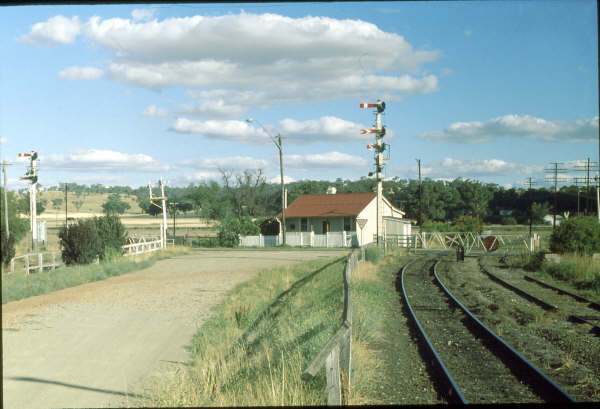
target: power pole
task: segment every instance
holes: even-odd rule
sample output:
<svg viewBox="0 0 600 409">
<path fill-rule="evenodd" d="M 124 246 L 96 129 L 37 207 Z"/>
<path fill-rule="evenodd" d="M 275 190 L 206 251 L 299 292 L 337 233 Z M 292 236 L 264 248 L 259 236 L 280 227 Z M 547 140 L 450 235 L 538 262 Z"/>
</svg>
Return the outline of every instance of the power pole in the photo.
<svg viewBox="0 0 600 409">
<path fill-rule="evenodd" d="M 176 239 L 176 217 L 177 205 L 179 205 L 179 203 L 177 202 L 170 202 L 169 205 L 172 206 L 173 212 L 173 227 L 174 235 L 173 233 L 174 239 L 175 241 Z"/>
<path fill-rule="evenodd" d="M 385 102 L 378 100 L 375 104 L 361 103 L 359 108 L 375 108 L 377 109 L 374 129 L 366 130 L 361 130 L 361 134 L 371 133 L 375 133 L 376 141 L 375 145 L 367 145 L 367 149 L 375 148 L 375 161 L 377 184 L 377 222 L 376 229 L 377 243 L 380 248 L 383 244 L 383 207 L 382 180 L 383 158 L 383 152 L 386 148 L 386 144 L 382 142 L 386 132 L 385 126 L 382 126 L 381 121 L 381 114 L 385 109 Z"/>
<path fill-rule="evenodd" d="M 6 166 L 12 165 L 4 160 L 2 163 L 3 176 L 4 198 L 4 206 L 6 233 L 7 239 L 10 238 L 9 224 L 8 213 L 7 189 L 7 179 Z"/>
<path fill-rule="evenodd" d="M 65 182 L 65 226 L 69 225 L 68 224 L 68 184 L 69 183 Z"/>
<path fill-rule="evenodd" d="M 422 190 L 421 169 L 421 161 L 420 159 L 416 159 L 418 166 L 419 189 L 419 232 L 422 233 L 423 216 L 422 195 Z"/>
<path fill-rule="evenodd" d="M 549 164 L 553 165 L 553 168 L 547 168 L 544 170 L 548 173 L 549 172 L 553 172 L 553 176 L 545 178 L 548 181 L 554 183 L 554 198 L 553 221 L 553 229 L 557 228 L 556 227 L 556 215 L 558 211 L 557 204 L 557 184 L 559 180 L 558 173 L 564 173 L 569 169 L 563 168 L 559 168 L 559 164 L 560 165 L 564 164 L 561 162 L 552 162 Z M 567 178 L 561 179 L 563 182 L 567 180 Z"/>
<path fill-rule="evenodd" d="M 595 162 L 591 162 L 589 157 L 584 165 L 577 165 L 571 170 L 583 172 L 587 172 L 585 177 L 576 177 L 575 180 L 576 184 L 586 185 L 585 194 L 585 210 L 584 214 L 592 214 L 592 193 L 590 189 L 590 181 L 593 179 L 590 175 L 590 170 L 597 165 Z"/>
<path fill-rule="evenodd" d="M 35 251 L 37 247 L 37 224 L 36 187 L 38 178 L 37 174 L 36 161 L 38 158 L 38 154 L 35 150 L 30 153 L 19 153 L 18 157 L 29 157 L 30 161 L 30 167 L 26 172 L 26 176 L 18 178 L 21 180 L 27 180 L 31 182 L 30 191 L 30 225 L 32 233 L 32 251 Z"/>
<path fill-rule="evenodd" d="M 529 232 L 530 238 L 532 235 L 532 226 L 533 222 L 532 205 L 533 202 L 530 200 L 529 212 L 530 214 Z M 531 191 L 533 185 L 536 184 L 532 177 L 529 177 L 527 182 L 524 183 L 529 186 L 528 187 L 528 192 Z"/>
</svg>

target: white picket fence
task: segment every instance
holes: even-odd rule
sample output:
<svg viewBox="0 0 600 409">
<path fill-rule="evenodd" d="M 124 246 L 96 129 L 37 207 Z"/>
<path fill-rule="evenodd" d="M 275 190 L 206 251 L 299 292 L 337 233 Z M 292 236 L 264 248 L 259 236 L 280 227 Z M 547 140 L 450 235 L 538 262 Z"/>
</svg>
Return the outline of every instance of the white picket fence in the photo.
<svg viewBox="0 0 600 409">
<path fill-rule="evenodd" d="M 358 245 L 356 233 L 352 232 L 340 231 L 342 232 L 329 232 L 325 234 L 314 234 L 314 232 L 286 232 L 286 244 L 292 246 L 319 247 L 350 247 Z M 277 246 L 282 243 L 282 235 L 264 235 L 261 234 L 252 236 L 240 236 L 239 241 L 239 246 L 244 247 L 268 247 Z"/>
</svg>

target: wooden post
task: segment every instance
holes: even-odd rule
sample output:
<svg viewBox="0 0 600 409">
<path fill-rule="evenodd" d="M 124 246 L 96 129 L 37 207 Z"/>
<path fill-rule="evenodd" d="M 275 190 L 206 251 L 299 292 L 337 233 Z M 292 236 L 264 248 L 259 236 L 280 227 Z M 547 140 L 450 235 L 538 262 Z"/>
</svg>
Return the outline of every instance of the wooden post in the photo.
<svg viewBox="0 0 600 409">
<path fill-rule="evenodd" d="M 55 270 L 56 266 L 56 253 L 54 252 L 52 252 L 52 270 Z"/>
<path fill-rule="evenodd" d="M 43 271 L 43 253 L 38 253 L 38 265 L 39 273 L 42 273 Z"/>
<path fill-rule="evenodd" d="M 13 257 L 10 262 L 10 270 L 12 274 L 14 271 L 14 257 Z"/>
<path fill-rule="evenodd" d="M 351 379 L 351 331 L 349 331 L 347 335 L 345 340 L 341 343 L 340 359 L 341 373 L 343 394 L 344 398 L 344 404 L 347 405 L 350 391 Z"/>
<path fill-rule="evenodd" d="M 26 275 L 29 275 L 29 254 L 28 254 L 24 256 L 25 264 L 25 269 Z"/>
<path fill-rule="evenodd" d="M 326 364 L 327 391 L 328 395 L 328 405 L 333 406 L 340 406 L 341 404 L 340 370 L 339 365 L 339 346 L 335 346 L 327 357 Z"/>
</svg>

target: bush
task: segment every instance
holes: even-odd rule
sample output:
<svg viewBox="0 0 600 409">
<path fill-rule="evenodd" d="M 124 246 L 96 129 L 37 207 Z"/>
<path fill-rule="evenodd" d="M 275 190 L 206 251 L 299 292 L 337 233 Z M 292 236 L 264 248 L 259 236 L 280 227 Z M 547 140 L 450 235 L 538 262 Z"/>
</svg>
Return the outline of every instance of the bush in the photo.
<svg viewBox="0 0 600 409">
<path fill-rule="evenodd" d="M 214 248 L 219 246 L 219 240 L 216 238 L 200 238 L 200 239 L 192 241 L 192 246 L 197 247 Z"/>
<path fill-rule="evenodd" d="M 7 237 L 4 224 L 2 224 L 0 232 L 1 238 L 1 244 L 0 263 L 5 264 L 3 265 L 8 265 L 10 261 L 15 255 L 15 244 L 14 235 L 11 235 L 8 239 Z"/>
<path fill-rule="evenodd" d="M 365 251 L 365 257 L 366 261 L 370 261 L 374 264 L 376 264 L 380 261 L 383 256 L 383 252 L 378 246 L 374 245 L 370 246 L 368 246 Z"/>
<path fill-rule="evenodd" d="M 565 220 L 552 232 L 550 239 L 550 251 L 559 253 L 574 252 L 580 254 L 590 254 L 600 251 L 600 223 L 596 217 L 592 216 L 577 216 Z"/>
<path fill-rule="evenodd" d="M 427 220 L 423 223 L 422 229 L 423 231 L 428 232 L 446 232 L 453 231 L 453 227 L 450 223 L 440 222 L 435 222 Z"/>
<path fill-rule="evenodd" d="M 101 242 L 96 230 L 96 224 L 92 218 L 87 220 L 80 220 L 76 223 L 64 226 L 59 233 L 59 236 L 62 249 L 62 259 L 65 264 L 88 264 L 94 261 L 100 254 L 102 249 Z"/>
<path fill-rule="evenodd" d="M 122 246 L 125 245 L 126 239 L 126 230 L 118 216 L 110 215 L 97 218 L 94 218 L 94 222 L 97 234 L 99 238 L 101 251 L 100 251 L 99 256 L 101 260 L 110 260 L 121 254 L 122 254 Z"/>
<path fill-rule="evenodd" d="M 540 251 L 533 254 L 529 256 L 529 259 L 523 267 L 525 270 L 532 271 L 537 271 L 541 269 L 543 262 L 544 264 L 545 253 Z"/>
<path fill-rule="evenodd" d="M 237 247 L 239 243 L 239 235 L 259 235 L 260 230 L 256 223 L 253 222 L 251 218 L 247 216 L 244 216 L 239 218 L 232 217 L 228 218 L 222 222 L 219 227 L 218 238 L 219 244 L 224 247 Z"/>
<path fill-rule="evenodd" d="M 545 263 L 543 266 L 543 271 L 553 277 L 559 280 L 565 281 L 569 281 L 573 280 L 576 276 L 576 265 L 573 263 Z"/>
<path fill-rule="evenodd" d="M 517 223 L 517 221 L 515 217 L 511 216 L 506 216 L 508 217 L 503 217 L 501 220 L 501 224 L 504 225 L 516 225 Z"/>
<path fill-rule="evenodd" d="M 467 232 L 475 232 L 479 233 L 482 229 L 481 221 L 477 218 L 472 216 L 465 215 L 457 217 L 454 221 L 453 225 L 454 231 Z"/>
</svg>

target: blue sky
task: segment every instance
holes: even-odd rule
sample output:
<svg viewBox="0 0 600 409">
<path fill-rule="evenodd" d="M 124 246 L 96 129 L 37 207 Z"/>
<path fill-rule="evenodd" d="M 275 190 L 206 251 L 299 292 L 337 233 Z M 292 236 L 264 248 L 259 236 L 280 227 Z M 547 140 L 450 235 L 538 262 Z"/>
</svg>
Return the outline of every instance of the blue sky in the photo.
<svg viewBox="0 0 600 409">
<path fill-rule="evenodd" d="M 564 161 L 568 167 L 587 157 L 598 161 L 598 37 L 596 1 L 570 1 L 293 3 L 78 6 L 25 6 L 0 8 L 2 42 L 0 72 L 0 146 L 2 159 L 15 163 L 9 169 L 9 189 L 22 188 L 26 163 L 16 157 L 19 152 L 39 151 L 39 181 L 44 187 L 66 182 L 140 186 L 163 177 L 173 186 L 220 179 L 219 169 L 241 172 L 246 169 L 262 169 L 269 181 L 279 182 L 279 160 L 269 135 L 283 134 L 285 179 L 359 179 L 373 169 L 373 153 L 365 148 L 373 139 L 372 134 L 361 135 L 359 130 L 373 126 L 373 110 L 359 109 L 359 104 L 381 98 L 387 105 L 383 118 L 391 151 L 385 169 L 386 177 L 417 178 L 416 158 L 421 158 L 423 175 L 435 179 L 471 178 L 507 186 L 520 186 L 531 175 L 543 186 L 544 170 L 549 162 Z M 247 123 L 249 116 L 260 122 Z"/>
</svg>

